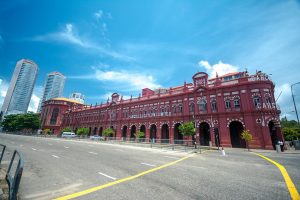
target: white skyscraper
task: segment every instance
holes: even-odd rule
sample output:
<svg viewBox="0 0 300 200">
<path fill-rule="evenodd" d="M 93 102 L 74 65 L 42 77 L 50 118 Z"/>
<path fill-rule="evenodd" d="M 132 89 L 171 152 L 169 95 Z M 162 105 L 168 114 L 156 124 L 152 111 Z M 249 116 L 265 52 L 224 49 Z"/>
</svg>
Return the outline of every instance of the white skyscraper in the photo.
<svg viewBox="0 0 300 200">
<path fill-rule="evenodd" d="M 47 75 L 47 77 L 46 82 L 45 82 L 43 95 L 39 103 L 38 110 L 38 112 L 41 112 L 41 107 L 42 109 L 43 104 L 46 100 L 63 96 L 63 93 L 64 85 L 66 77 L 60 73 L 58 72 L 52 72 Z"/>
<path fill-rule="evenodd" d="M 3 103 L 1 111 L 2 111 L 4 115 L 26 113 L 30 102 L 33 90 L 36 80 L 38 72 L 38 68 L 37 64 L 30 60 L 26 59 L 21 59 L 23 60 L 18 61 L 14 70 L 12 78 Z"/>
<path fill-rule="evenodd" d="M 75 92 L 73 93 L 69 96 L 69 99 L 75 100 L 83 104 L 84 104 L 85 96 L 80 93 Z"/>
</svg>

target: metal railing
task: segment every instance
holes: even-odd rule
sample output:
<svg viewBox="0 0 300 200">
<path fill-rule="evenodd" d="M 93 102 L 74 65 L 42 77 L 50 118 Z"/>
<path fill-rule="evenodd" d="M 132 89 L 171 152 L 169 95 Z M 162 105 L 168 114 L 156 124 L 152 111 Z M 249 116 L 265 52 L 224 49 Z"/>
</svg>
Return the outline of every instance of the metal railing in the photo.
<svg viewBox="0 0 300 200">
<path fill-rule="evenodd" d="M 0 169 L 1 167 L 1 162 L 3 158 L 4 153 L 6 148 L 6 145 L 4 145 L 0 144 L 0 147 L 2 147 L 2 149 L 0 157 Z"/>
<path fill-rule="evenodd" d="M 9 188 L 9 200 L 15 200 L 17 199 L 17 195 L 20 183 L 23 170 L 24 166 L 24 160 L 22 154 L 16 150 L 14 152 L 8 168 L 6 176 L 6 180 L 8 184 Z"/>
</svg>

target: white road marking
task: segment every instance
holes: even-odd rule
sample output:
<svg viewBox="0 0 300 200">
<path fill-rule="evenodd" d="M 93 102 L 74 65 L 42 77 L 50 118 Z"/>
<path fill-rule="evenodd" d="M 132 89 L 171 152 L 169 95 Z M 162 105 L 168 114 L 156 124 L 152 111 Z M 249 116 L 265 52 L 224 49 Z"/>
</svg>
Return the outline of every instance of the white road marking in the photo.
<svg viewBox="0 0 300 200">
<path fill-rule="evenodd" d="M 124 150 L 120 149 L 116 149 L 114 150 L 124 152 Z"/>
<path fill-rule="evenodd" d="M 99 153 L 91 152 L 87 152 L 91 154 L 97 155 Z"/>
<path fill-rule="evenodd" d="M 53 155 L 52 154 L 53 157 L 58 158 L 59 158 L 59 156 Z"/>
<path fill-rule="evenodd" d="M 70 147 L 64 146 L 64 148 L 68 148 Z"/>
<path fill-rule="evenodd" d="M 23 147 L 22 143 L 21 145 L 18 146 Z"/>
<path fill-rule="evenodd" d="M 88 147 L 94 147 L 92 145 L 88 145 Z"/>
<path fill-rule="evenodd" d="M 152 166 L 150 167 L 154 167 L 157 166 L 152 164 L 146 163 L 140 163 L 143 165 Z"/>
<path fill-rule="evenodd" d="M 36 151 L 38 149 L 32 148 L 32 150 Z"/>
<path fill-rule="evenodd" d="M 99 172 L 97 173 L 113 180 L 117 180 L 116 179 L 115 177 L 112 177 L 106 174 Z"/>
<path fill-rule="evenodd" d="M 178 159 L 177 157 L 169 156 L 163 156 L 167 158 Z"/>
</svg>

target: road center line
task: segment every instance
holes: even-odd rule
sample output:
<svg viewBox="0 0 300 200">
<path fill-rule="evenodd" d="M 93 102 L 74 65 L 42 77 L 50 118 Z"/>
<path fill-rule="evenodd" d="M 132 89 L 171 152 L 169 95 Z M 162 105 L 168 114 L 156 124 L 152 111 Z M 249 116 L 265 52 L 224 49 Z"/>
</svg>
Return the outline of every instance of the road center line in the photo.
<svg viewBox="0 0 300 200">
<path fill-rule="evenodd" d="M 53 155 L 52 154 L 53 157 L 58 158 L 59 158 L 59 156 Z"/>
<path fill-rule="evenodd" d="M 36 151 L 38 149 L 32 148 L 32 150 Z"/>
<path fill-rule="evenodd" d="M 154 167 L 157 166 L 152 164 L 146 163 L 140 163 L 143 165 L 152 166 L 150 167 Z"/>
<path fill-rule="evenodd" d="M 91 152 L 87 152 L 91 154 L 97 155 L 99 153 Z"/>
<path fill-rule="evenodd" d="M 299 193 L 298 192 L 296 188 L 289 175 L 284 166 L 269 158 L 260 154 L 251 152 L 254 154 L 261 157 L 275 165 L 280 171 L 282 175 L 287 186 L 289 192 L 292 199 L 292 200 L 296 200 L 300 199 Z"/>
<path fill-rule="evenodd" d="M 67 200 L 71 199 L 85 195 L 89 194 L 93 192 L 98 191 L 102 189 L 128 181 L 141 177 L 145 175 L 159 170 L 173 165 L 178 163 L 191 157 L 195 155 L 196 154 L 192 154 L 188 156 L 186 156 L 177 160 L 160 166 L 137 174 L 132 176 L 131 176 L 121 179 L 102 185 L 98 186 L 88 189 L 78 192 L 65 196 L 54 199 L 55 200 Z"/>
<path fill-rule="evenodd" d="M 106 174 L 99 172 L 97 173 L 113 180 L 117 180 L 116 179 L 115 177 L 112 177 Z"/>
</svg>

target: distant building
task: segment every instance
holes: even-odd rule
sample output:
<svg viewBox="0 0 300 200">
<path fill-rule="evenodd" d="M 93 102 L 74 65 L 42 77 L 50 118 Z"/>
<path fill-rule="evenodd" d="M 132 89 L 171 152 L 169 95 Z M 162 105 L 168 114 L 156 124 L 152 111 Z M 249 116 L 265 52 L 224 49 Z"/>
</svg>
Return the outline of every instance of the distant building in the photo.
<svg viewBox="0 0 300 200">
<path fill-rule="evenodd" d="M 30 60 L 26 59 L 21 59 L 23 60 L 18 61 L 14 70 L 12 78 L 3 103 L 1 111 L 3 112 L 3 115 L 14 114 L 26 113 L 30 102 L 33 90 L 36 80 L 38 72 L 38 65 L 34 62 Z"/>
<path fill-rule="evenodd" d="M 83 104 L 84 104 L 85 98 L 85 96 L 83 94 L 75 92 L 76 93 L 72 93 L 69 97 L 69 99 L 77 101 Z"/>
<path fill-rule="evenodd" d="M 46 100 L 63 96 L 63 93 L 64 85 L 66 77 L 60 73 L 58 72 L 52 72 L 47 75 L 47 77 L 46 82 L 45 82 L 43 95 L 39 103 L 38 110 L 38 112 L 41 112 L 41 108 Z"/>
<path fill-rule="evenodd" d="M 64 112 L 60 112 L 59 119 L 62 120 L 60 127 L 71 127 L 75 132 L 78 128 L 85 127 L 89 128 L 89 135 L 97 134 L 102 135 L 104 130 L 109 127 L 115 129 L 115 138 L 126 140 L 134 140 L 136 131 L 141 131 L 145 133 L 145 142 L 151 141 L 175 144 L 186 139 L 191 140 L 191 137 L 184 137 L 179 131 L 179 126 L 186 122 L 194 122 L 196 131 L 196 140 L 198 144 L 203 145 L 244 148 L 246 147 L 245 141 L 241 139 L 240 135 L 243 130 L 248 130 L 252 133 L 253 139 L 249 144 L 250 148 L 256 148 L 273 149 L 278 140 L 284 141 L 283 135 L 281 131 L 279 115 L 280 111 L 279 107 L 275 104 L 274 92 L 275 85 L 265 73 L 258 72 L 250 76 L 247 72 L 239 72 L 227 74 L 223 76 L 209 79 L 207 74 L 203 72 L 198 72 L 192 78 L 193 82 L 174 87 L 157 90 L 153 90 L 146 88 L 142 90 L 142 96 L 125 100 L 116 93 L 112 94 L 112 100 L 106 103 L 97 104 L 92 106 L 82 105 L 70 105 Z M 49 102 L 47 105 L 48 110 L 43 109 L 42 116 L 56 116 L 58 105 L 54 102 Z"/>
</svg>

